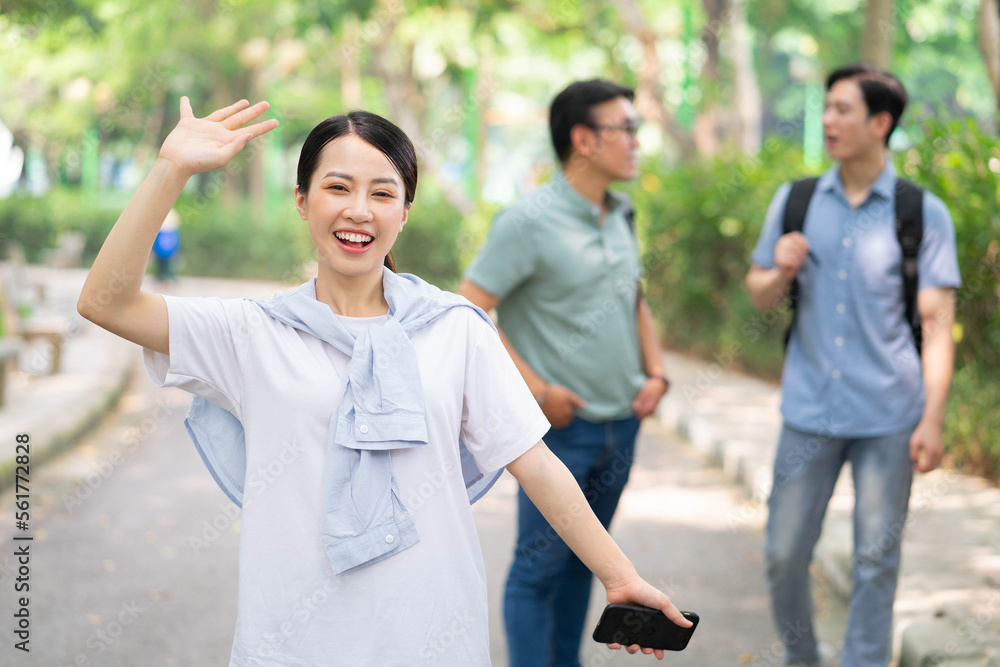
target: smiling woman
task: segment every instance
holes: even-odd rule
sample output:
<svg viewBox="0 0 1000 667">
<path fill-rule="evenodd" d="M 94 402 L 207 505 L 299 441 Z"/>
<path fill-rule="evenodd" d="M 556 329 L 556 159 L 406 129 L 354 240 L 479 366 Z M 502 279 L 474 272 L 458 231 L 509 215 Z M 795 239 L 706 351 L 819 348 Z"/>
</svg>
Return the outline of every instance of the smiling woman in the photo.
<svg viewBox="0 0 1000 667">
<path fill-rule="evenodd" d="M 414 199 L 417 181 L 417 164 L 413 146 L 399 130 L 385 119 L 365 111 L 355 111 L 345 115 L 332 117 L 317 125 L 310 134 L 302 149 L 297 173 L 296 204 L 303 219 L 309 220 L 308 195 L 312 188 L 314 177 L 318 182 L 315 189 L 327 191 L 338 199 L 329 205 L 340 206 L 352 221 L 369 213 L 398 216 L 398 204 L 402 203 L 403 211 L 398 234 Z M 361 250 L 370 246 L 375 237 L 364 226 L 363 221 L 360 229 L 344 228 L 333 231 L 334 236 L 342 241 L 344 249 L 366 254 L 379 249 Z M 391 254 L 387 252 L 383 264 L 395 271 Z M 375 205 L 359 207 L 360 198 L 368 198 Z M 315 231 L 311 229 L 313 241 L 317 241 Z"/>
<path fill-rule="evenodd" d="M 318 253 L 318 276 L 270 300 L 177 298 L 142 291 L 142 278 L 157 231 L 190 176 L 226 165 L 248 141 L 276 127 L 274 119 L 244 127 L 268 108 L 243 101 L 199 119 L 182 97 L 180 122 L 165 140 L 155 166 L 115 224 L 89 274 L 78 304 L 80 313 L 109 331 L 143 346 L 147 374 L 157 385 L 181 387 L 195 395 L 186 422 L 199 453 L 224 492 L 242 508 L 238 618 L 230 665 L 489 665 L 485 574 L 470 504 L 483 495 L 506 467 L 581 559 L 605 584 L 610 602 L 631 602 L 659 608 L 683 626 L 689 624 L 665 596 L 641 579 L 592 513 L 575 479 L 540 441 L 549 426 L 485 313 L 464 299 L 394 270 L 389 254 L 408 218 L 417 182 L 416 154 L 408 137 L 391 122 L 362 110 L 324 120 L 307 137 L 299 162 L 295 202 Z M 247 471 L 268 470 L 265 481 Z M 464 619 L 461 633 L 454 630 L 454 618 Z M 316 602 L 303 614 L 302 600 Z"/>
<path fill-rule="evenodd" d="M 295 198 L 300 217 L 308 222 L 312 240 L 317 250 L 319 265 L 317 293 L 319 299 L 332 305 L 341 315 L 362 316 L 385 313 L 386 304 L 381 294 L 381 266 L 395 270 L 390 251 L 406 221 L 415 193 L 417 178 L 416 156 L 412 145 L 402 132 L 388 121 L 370 112 L 355 111 L 345 116 L 335 116 L 319 124 L 309 135 L 302 150 L 297 176 Z"/>
</svg>

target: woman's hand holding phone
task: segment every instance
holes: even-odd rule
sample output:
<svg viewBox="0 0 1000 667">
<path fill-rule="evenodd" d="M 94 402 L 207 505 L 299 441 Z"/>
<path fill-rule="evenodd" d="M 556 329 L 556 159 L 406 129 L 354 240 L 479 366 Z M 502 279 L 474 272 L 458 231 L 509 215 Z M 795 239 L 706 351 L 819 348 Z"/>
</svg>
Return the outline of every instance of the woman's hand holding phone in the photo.
<svg viewBox="0 0 1000 667">
<path fill-rule="evenodd" d="M 693 624 L 688 627 L 682 627 L 673 623 L 660 610 L 637 605 L 609 604 L 605 609 L 593 634 L 594 641 L 608 644 L 612 648 L 623 645 L 645 647 L 646 652 L 660 650 L 682 651 L 686 648 L 699 621 L 699 616 L 693 612 L 682 612 L 683 616 Z"/>
<path fill-rule="evenodd" d="M 608 605 L 636 605 L 660 611 L 674 625 L 684 629 L 693 628 L 697 619 L 696 614 L 694 622 L 676 607 L 664 593 L 651 585 L 640 577 L 635 578 L 620 585 L 607 586 Z M 664 649 L 636 644 L 629 644 L 624 647 L 628 653 L 633 654 L 640 652 L 655 655 L 658 660 L 662 660 L 664 656 Z M 623 647 L 619 642 L 608 643 L 609 648 L 617 650 Z"/>
</svg>

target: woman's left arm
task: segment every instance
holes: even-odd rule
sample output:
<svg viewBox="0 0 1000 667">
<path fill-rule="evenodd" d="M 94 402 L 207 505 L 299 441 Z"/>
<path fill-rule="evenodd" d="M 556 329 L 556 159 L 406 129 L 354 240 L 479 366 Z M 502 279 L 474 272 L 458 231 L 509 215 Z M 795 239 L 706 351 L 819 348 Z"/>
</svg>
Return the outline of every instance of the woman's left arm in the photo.
<svg viewBox="0 0 1000 667">
<path fill-rule="evenodd" d="M 577 482 L 563 463 L 541 441 L 505 467 L 516 478 L 527 495 L 558 534 L 606 588 L 608 603 L 631 603 L 659 609 L 677 625 L 688 628 L 691 624 L 671 602 L 667 596 L 641 578 L 633 566 L 595 516 Z M 648 654 L 654 653 L 658 659 L 662 659 L 664 651 L 642 648 L 642 652 Z M 636 653 L 641 647 L 629 646 L 629 653 Z"/>
</svg>

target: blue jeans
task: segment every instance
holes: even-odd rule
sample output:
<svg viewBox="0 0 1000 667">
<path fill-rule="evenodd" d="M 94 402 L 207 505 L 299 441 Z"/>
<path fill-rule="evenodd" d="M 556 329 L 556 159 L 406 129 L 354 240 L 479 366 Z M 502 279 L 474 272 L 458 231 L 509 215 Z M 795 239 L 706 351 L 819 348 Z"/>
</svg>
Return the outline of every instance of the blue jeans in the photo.
<svg viewBox="0 0 1000 667">
<path fill-rule="evenodd" d="M 518 534 L 514 560 L 506 584 L 504 610 L 510 667 L 579 667 L 579 648 L 591 588 L 592 574 L 563 542 L 523 492 L 518 490 Z M 596 424 L 576 417 L 565 429 L 550 429 L 543 441 L 567 467 L 580 485 L 589 504 L 606 529 L 609 525 L 629 475 L 639 423 L 635 417 Z"/>
<path fill-rule="evenodd" d="M 766 564 L 774 618 L 786 650 L 787 663 L 818 661 L 817 642 L 813 629 L 809 566 L 831 495 L 844 462 L 850 461 L 855 490 L 853 568 L 853 581 L 841 667 L 875 667 L 888 665 L 891 656 L 892 614 L 899 569 L 901 537 L 906 520 L 913 470 L 909 454 L 909 442 L 913 429 L 887 436 L 846 439 L 800 432 L 785 425 L 781 433 L 774 465 L 774 483 L 770 499 L 765 545 Z"/>
</svg>

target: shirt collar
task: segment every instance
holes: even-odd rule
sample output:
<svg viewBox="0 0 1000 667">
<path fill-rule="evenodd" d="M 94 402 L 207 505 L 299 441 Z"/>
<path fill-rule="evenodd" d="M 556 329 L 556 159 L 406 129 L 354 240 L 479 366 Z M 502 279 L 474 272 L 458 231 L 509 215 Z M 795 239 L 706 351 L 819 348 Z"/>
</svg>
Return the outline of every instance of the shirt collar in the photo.
<svg viewBox="0 0 1000 667">
<path fill-rule="evenodd" d="M 886 159 L 885 167 L 871 187 L 871 193 L 876 195 L 885 200 L 890 200 L 893 195 L 897 178 L 897 174 L 891 159 Z M 821 191 L 832 191 L 846 199 L 846 195 L 839 175 L 840 163 L 835 163 L 818 178 L 817 189 Z"/>
<path fill-rule="evenodd" d="M 569 183 L 564 171 L 560 169 L 553 177 L 552 182 L 560 196 L 556 199 L 564 204 L 570 213 L 584 220 L 589 221 L 596 225 L 600 222 L 601 208 L 586 199 Z M 613 214 L 624 207 L 625 201 L 625 196 L 609 190 L 605 196 L 605 206 L 609 215 Z"/>
<path fill-rule="evenodd" d="M 885 200 L 891 200 L 893 196 L 897 179 L 897 175 L 893 164 L 891 160 L 887 157 L 885 167 L 873 185 L 871 191 Z"/>
</svg>

